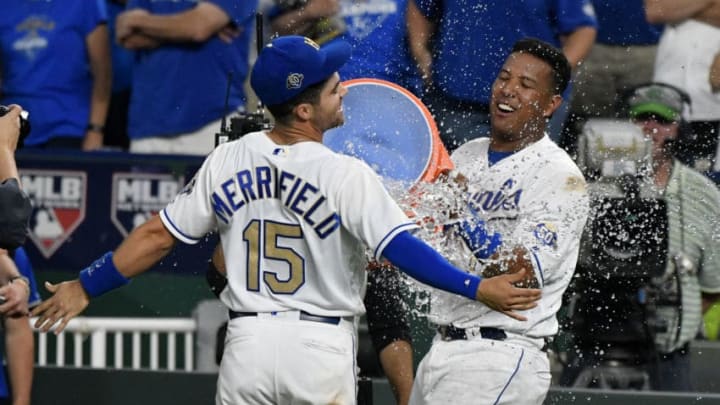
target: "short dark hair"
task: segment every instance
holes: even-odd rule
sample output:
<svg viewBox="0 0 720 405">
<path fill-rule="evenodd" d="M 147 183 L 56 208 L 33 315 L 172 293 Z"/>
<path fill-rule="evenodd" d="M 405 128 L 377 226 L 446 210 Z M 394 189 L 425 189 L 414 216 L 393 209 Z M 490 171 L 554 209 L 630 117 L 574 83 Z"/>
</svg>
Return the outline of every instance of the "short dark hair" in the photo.
<svg viewBox="0 0 720 405">
<path fill-rule="evenodd" d="M 301 104 L 306 103 L 315 104 L 319 102 L 320 96 L 322 89 L 332 76 L 320 82 L 311 85 L 291 99 L 281 104 L 272 105 L 265 107 L 269 110 L 276 122 L 283 124 L 289 124 L 295 107 Z"/>
<path fill-rule="evenodd" d="M 546 62 L 552 69 L 553 88 L 556 94 L 562 94 L 566 89 L 569 83 L 571 75 L 571 67 L 567 59 L 561 50 L 550 44 L 535 38 L 523 38 L 515 43 L 512 49 L 512 53 L 528 53 Z"/>
</svg>

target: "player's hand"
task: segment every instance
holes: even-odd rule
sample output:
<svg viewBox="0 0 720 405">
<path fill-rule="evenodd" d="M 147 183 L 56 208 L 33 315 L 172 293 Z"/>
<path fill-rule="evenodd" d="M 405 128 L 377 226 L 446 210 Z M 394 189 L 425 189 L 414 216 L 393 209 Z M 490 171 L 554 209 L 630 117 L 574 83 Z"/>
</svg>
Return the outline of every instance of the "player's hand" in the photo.
<svg viewBox="0 0 720 405">
<path fill-rule="evenodd" d="M 38 317 L 35 323 L 35 327 L 40 329 L 44 332 L 48 332 L 56 323 L 60 322 L 55 331 L 56 335 L 64 330 L 70 320 L 82 312 L 89 305 L 89 298 L 78 279 L 57 284 L 45 283 L 45 288 L 53 294 L 50 298 L 44 301 L 34 309 L 31 314 Z"/>
<path fill-rule="evenodd" d="M 524 269 L 516 273 L 505 274 L 489 278 L 483 278 L 476 293 L 476 299 L 489 307 L 510 317 L 524 322 L 528 319 L 516 312 L 530 309 L 537 306 L 537 302 L 541 297 L 541 289 L 517 288 L 514 284 L 523 280 L 526 276 L 526 271 Z"/>
<path fill-rule="evenodd" d="M 27 316 L 29 312 L 28 307 L 29 287 L 24 281 L 16 281 L 0 287 L 0 297 L 3 297 L 2 305 L 0 305 L 0 314 L 12 317 Z"/>
<path fill-rule="evenodd" d="M 20 132 L 20 117 L 22 110 L 21 106 L 14 104 L 8 106 L 9 110 L 4 116 L 0 118 L 0 149 L 6 149 L 12 152 L 16 150 Z"/>
</svg>

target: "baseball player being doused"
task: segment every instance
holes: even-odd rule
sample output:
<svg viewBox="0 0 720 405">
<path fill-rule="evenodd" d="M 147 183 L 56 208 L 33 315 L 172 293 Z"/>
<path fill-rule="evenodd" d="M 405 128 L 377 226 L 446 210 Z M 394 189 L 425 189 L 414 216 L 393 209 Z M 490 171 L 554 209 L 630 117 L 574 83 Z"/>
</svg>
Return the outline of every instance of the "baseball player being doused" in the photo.
<svg viewBox="0 0 720 405">
<path fill-rule="evenodd" d="M 545 342 L 559 331 L 556 313 L 560 307 L 562 295 L 572 278 L 578 256 L 580 237 L 589 212 L 589 203 L 583 176 L 571 158 L 550 139 L 545 131 L 548 120 L 561 103 L 561 97 L 570 77 L 570 66 L 560 50 L 538 40 L 528 39 L 516 42 L 492 86 L 490 110 L 492 135 L 465 143 L 451 155 L 457 170 L 465 176 L 467 213 L 448 227 L 447 251 L 457 250 L 456 264 L 470 272 L 485 277 L 514 272 L 521 268 L 531 269 L 522 284 L 542 289 L 542 296 L 537 306 L 523 313 L 528 319 L 524 322 L 505 316 L 482 303 L 462 299 L 440 291 L 432 294 L 430 318 L 439 326 L 431 348 L 419 366 L 410 400 L 410 404 L 542 404 L 550 386 L 551 377 Z"/>
<path fill-rule="evenodd" d="M 216 404 L 354 404 L 356 387 L 355 362 L 356 341 L 355 320 L 364 310 L 362 299 L 365 287 L 365 250 L 368 246 L 376 259 L 385 258 L 417 280 L 473 301 L 477 300 L 511 318 L 525 320 L 519 312 L 534 308 L 541 291 L 513 286 L 525 277 L 525 272 L 486 278 L 459 270 L 410 232 L 416 227 L 392 199 L 373 170 L 359 159 L 334 153 L 321 143 L 324 131 L 344 123 L 342 100 L 346 92 L 336 71 L 351 56 L 349 44 L 340 41 L 322 48 L 307 38 L 296 36 L 274 38 L 260 53 L 253 68 L 250 84 L 276 120 L 274 129 L 247 134 L 236 141 L 221 144 L 208 157 L 193 179 L 160 214 L 134 230 L 115 251 L 107 253 L 80 273 L 77 279 L 46 287 L 55 294 L 34 310 L 37 326 L 48 332 L 56 323 L 58 332 L 88 305 L 90 299 L 127 283 L 130 278 L 142 273 L 168 253 L 177 240 L 190 245 L 199 241 L 209 232 L 218 231 L 225 256 L 228 287 L 220 296 L 224 304 L 231 309 L 224 356 L 220 367 Z"/>
</svg>

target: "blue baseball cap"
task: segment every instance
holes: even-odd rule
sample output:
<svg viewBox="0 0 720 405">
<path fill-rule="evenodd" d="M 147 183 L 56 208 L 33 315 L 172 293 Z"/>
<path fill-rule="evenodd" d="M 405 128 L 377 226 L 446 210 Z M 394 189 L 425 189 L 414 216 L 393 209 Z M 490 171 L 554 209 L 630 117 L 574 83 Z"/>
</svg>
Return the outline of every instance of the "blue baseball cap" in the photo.
<svg viewBox="0 0 720 405">
<path fill-rule="evenodd" d="M 351 47 L 347 42 L 340 40 L 334 41 L 321 47 L 309 38 L 294 35 L 277 37 L 264 47 L 257 58 L 252 70 L 250 83 L 260 101 L 266 105 L 278 105 L 290 100 L 312 85 L 322 82 L 339 70 L 341 66 L 345 64 L 351 55 Z"/>
</svg>

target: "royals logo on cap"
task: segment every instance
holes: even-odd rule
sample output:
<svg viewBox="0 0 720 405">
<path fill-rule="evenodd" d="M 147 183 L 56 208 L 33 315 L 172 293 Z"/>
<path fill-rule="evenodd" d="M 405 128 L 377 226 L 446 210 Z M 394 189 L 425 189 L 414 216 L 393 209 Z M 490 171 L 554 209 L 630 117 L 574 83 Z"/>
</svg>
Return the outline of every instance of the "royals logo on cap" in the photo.
<svg viewBox="0 0 720 405">
<path fill-rule="evenodd" d="M 336 72 L 350 58 L 351 48 L 347 41 L 338 40 L 327 43 L 321 47 L 309 38 L 295 35 L 277 37 L 262 49 L 252 69 L 250 81 L 252 87 L 261 102 L 268 106 L 280 105 L 289 101 L 311 86 L 327 79 Z"/>
<path fill-rule="evenodd" d="M 81 171 L 56 171 L 27 169 L 22 171 L 21 178 L 23 188 L 33 203 L 33 211 L 30 218 L 29 231 L 29 237 L 44 257 L 49 258 L 57 251 L 83 221 L 85 217 L 87 178 L 86 173 Z"/>
<path fill-rule="evenodd" d="M 287 78 L 286 85 L 287 89 L 297 89 L 301 87 L 303 81 L 304 75 L 299 73 L 291 73 Z"/>
</svg>

